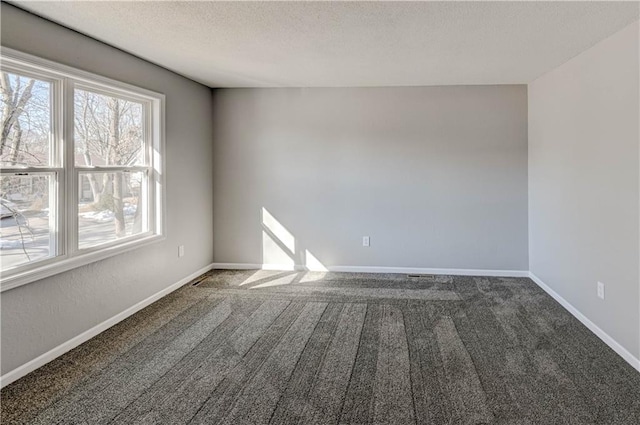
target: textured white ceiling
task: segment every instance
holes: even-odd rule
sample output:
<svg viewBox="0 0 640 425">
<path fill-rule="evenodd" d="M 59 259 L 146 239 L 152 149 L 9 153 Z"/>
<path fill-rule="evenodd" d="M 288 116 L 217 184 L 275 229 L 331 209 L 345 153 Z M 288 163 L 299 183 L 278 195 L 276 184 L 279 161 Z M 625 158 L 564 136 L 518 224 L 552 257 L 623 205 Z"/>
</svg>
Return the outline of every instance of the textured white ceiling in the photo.
<svg viewBox="0 0 640 425">
<path fill-rule="evenodd" d="M 153 62 L 212 87 L 313 86 L 390 86 L 527 83 L 564 62 L 639 18 L 639 4 L 635 2 L 350 2 L 163 2 L 50 2 L 12 1 L 18 6 Z"/>
</svg>

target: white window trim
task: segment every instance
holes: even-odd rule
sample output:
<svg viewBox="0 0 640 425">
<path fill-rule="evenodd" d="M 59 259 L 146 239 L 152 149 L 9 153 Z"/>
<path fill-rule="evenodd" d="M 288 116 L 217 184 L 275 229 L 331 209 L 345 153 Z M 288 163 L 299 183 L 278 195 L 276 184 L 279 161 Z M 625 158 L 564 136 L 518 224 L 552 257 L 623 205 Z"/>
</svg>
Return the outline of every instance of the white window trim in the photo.
<svg viewBox="0 0 640 425">
<path fill-rule="evenodd" d="M 20 68 L 25 68 L 61 82 L 53 85 L 53 102 L 57 102 L 52 114 L 54 125 L 52 131 L 57 133 L 57 142 L 55 149 L 61 149 L 62 140 L 73 141 L 74 118 L 73 113 L 73 93 L 74 85 L 100 90 L 126 97 L 131 96 L 137 100 L 143 99 L 149 106 L 146 131 L 150 132 L 151 144 L 147 153 L 151 165 L 150 186 L 153 186 L 149 199 L 149 231 L 142 234 L 128 237 L 88 249 L 75 250 L 76 237 L 74 229 L 77 229 L 77 189 L 75 185 L 75 175 L 80 171 L 88 169 L 105 172 L 114 169 L 107 167 L 75 167 L 74 160 L 73 143 L 66 143 L 62 155 L 65 164 L 55 163 L 41 170 L 37 167 L 23 169 L 34 172 L 57 169 L 61 192 L 57 198 L 61 203 L 56 210 L 58 233 L 57 239 L 58 255 L 48 259 L 21 266 L 0 274 L 0 293 L 8 290 L 85 265 L 133 250 L 165 239 L 166 230 L 165 225 L 166 209 L 165 192 L 165 95 L 51 61 L 1 46 L 0 51 L 0 64 Z"/>
</svg>

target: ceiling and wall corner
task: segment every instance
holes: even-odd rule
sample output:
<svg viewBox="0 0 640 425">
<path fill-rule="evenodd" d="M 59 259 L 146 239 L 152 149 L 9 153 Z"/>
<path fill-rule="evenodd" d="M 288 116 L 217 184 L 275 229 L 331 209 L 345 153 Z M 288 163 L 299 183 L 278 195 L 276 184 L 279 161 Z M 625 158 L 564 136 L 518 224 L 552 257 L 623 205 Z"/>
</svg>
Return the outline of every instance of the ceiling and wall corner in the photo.
<svg viewBox="0 0 640 425">
<path fill-rule="evenodd" d="M 45 2 L 18 0 L 10 3 L 33 13 L 162 66 L 211 87 L 346 87 L 507 84 L 526 84 L 640 18 L 638 2 L 338 2 L 78 2 Z"/>
</svg>

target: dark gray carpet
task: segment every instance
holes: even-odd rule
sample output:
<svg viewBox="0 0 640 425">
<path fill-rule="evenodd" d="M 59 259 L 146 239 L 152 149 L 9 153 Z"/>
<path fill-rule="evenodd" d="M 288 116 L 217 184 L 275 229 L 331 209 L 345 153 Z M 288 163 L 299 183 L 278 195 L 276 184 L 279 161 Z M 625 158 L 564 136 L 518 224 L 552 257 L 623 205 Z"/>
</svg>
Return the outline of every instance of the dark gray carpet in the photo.
<svg viewBox="0 0 640 425">
<path fill-rule="evenodd" d="M 437 276 L 412 278 L 402 275 L 302 272 L 214 271 L 204 276 L 197 287 L 189 284 L 79 347 L 2 390 L 2 424 L 269 424 L 640 424 L 640 375 L 529 279 Z"/>
</svg>

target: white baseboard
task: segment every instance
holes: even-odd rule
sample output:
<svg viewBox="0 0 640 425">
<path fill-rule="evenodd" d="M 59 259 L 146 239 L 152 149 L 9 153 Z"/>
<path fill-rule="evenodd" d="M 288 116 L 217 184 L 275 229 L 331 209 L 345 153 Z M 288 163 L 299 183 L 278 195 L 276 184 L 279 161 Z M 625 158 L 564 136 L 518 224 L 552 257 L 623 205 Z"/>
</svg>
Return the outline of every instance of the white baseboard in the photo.
<svg viewBox="0 0 640 425">
<path fill-rule="evenodd" d="M 528 277 L 528 271 L 512 270 L 471 269 L 425 268 L 403 267 L 380 267 L 358 266 L 335 266 L 329 267 L 329 271 L 344 272 L 380 273 L 416 274 L 450 275 L 467 276 L 482 276 L 505 277 Z"/>
<path fill-rule="evenodd" d="M 591 321 L 577 309 L 566 300 L 547 285 L 533 273 L 529 271 L 529 277 L 542 289 L 559 303 L 598 337 L 640 373 L 640 360 L 634 356 L 613 338 Z"/>
<path fill-rule="evenodd" d="M 77 336 L 63 343 L 19 367 L 11 371 L 0 377 L 0 388 L 4 387 L 69 351 L 125 319 L 156 301 L 181 287 L 190 281 L 212 269 L 215 265 L 211 264 L 198 270 L 186 277 L 114 316 L 93 327 Z"/>
<path fill-rule="evenodd" d="M 212 269 L 217 269 L 240 270 L 256 270 L 263 269 L 263 265 L 259 264 L 245 263 L 212 263 Z M 290 265 L 289 268 L 284 268 L 281 270 L 294 270 Z"/>
<path fill-rule="evenodd" d="M 213 269 L 240 269 L 244 270 L 251 269 L 258 270 L 307 271 L 353 272 L 366 273 L 383 273 L 416 274 L 451 275 L 470 276 L 516 277 L 529 277 L 529 272 L 522 270 L 500 270 L 478 269 L 456 269 L 434 268 L 396 267 L 354 266 L 329 266 L 324 270 L 316 269 L 314 270 L 302 265 L 267 264 L 247 263 L 213 263 Z"/>
</svg>

